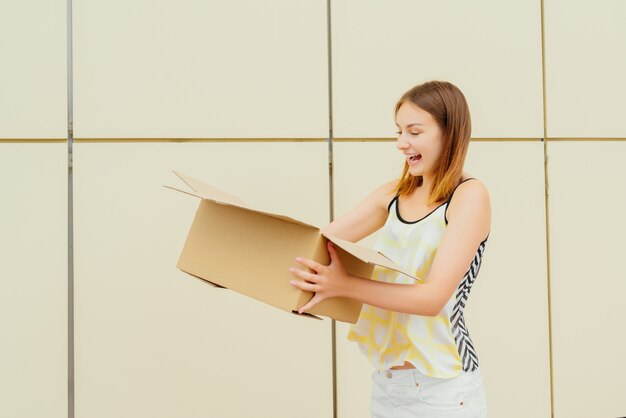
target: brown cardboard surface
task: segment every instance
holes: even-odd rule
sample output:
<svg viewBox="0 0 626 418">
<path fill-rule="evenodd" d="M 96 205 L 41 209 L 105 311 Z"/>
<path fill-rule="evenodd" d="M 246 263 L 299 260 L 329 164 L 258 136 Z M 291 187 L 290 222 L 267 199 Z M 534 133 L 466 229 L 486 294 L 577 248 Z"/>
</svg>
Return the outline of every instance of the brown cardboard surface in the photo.
<svg viewBox="0 0 626 418">
<path fill-rule="evenodd" d="M 326 245 L 329 239 L 337 246 L 338 254 L 348 273 L 352 275 L 369 279 L 376 264 L 415 277 L 404 272 L 390 260 L 378 252 L 338 238 L 323 236 L 317 227 L 280 214 L 261 211 L 244 205 L 240 199 L 191 177 L 176 173 L 193 191 L 170 188 L 201 198 L 200 202 L 177 265 L 180 270 L 218 286 L 230 289 L 289 312 L 293 312 L 310 300 L 314 294 L 302 291 L 289 284 L 295 278 L 288 267 L 305 268 L 295 260 L 298 256 L 308 258 L 327 265 L 330 261 Z M 323 301 L 310 310 L 308 314 L 328 316 L 340 321 L 355 323 L 363 303 L 349 298 L 332 298 Z"/>
<path fill-rule="evenodd" d="M 208 199 L 212 198 L 223 202 L 235 205 L 245 206 L 245 203 L 235 196 L 213 187 L 201 181 L 178 172 L 174 171 L 177 176 L 194 191 Z"/>
<path fill-rule="evenodd" d="M 338 246 L 358 259 L 369 264 L 377 265 L 397 271 L 417 281 L 422 282 L 423 280 L 402 270 L 391 260 L 381 253 L 372 249 L 332 236 L 325 234 L 323 234 L 326 238 Z"/>
<path fill-rule="evenodd" d="M 318 231 L 312 227 L 307 228 L 254 212 L 245 211 L 237 207 L 222 205 L 202 199 L 178 263 L 178 268 L 186 272 L 289 311 L 294 310 L 300 291 L 288 285 L 293 276 L 288 269 L 292 266 L 296 266 L 295 257 L 304 254 L 312 254 L 318 237 Z M 278 283 L 286 284 L 281 287 Z"/>
</svg>

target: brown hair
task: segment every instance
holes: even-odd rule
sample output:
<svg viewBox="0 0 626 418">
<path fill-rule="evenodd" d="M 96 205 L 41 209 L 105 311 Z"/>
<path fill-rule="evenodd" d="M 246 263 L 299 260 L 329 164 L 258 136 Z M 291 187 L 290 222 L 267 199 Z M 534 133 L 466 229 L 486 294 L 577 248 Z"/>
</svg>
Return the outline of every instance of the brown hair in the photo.
<svg viewBox="0 0 626 418">
<path fill-rule="evenodd" d="M 394 115 L 396 116 L 402 104 L 409 102 L 427 112 L 435 119 L 441 130 L 443 143 L 441 156 L 435 167 L 435 172 L 428 200 L 429 204 L 449 199 L 454 189 L 460 182 L 471 133 L 471 121 L 469 109 L 463 93 L 451 83 L 442 81 L 431 81 L 413 87 L 400 98 L 395 107 Z M 409 164 L 405 161 L 403 172 L 394 191 L 401 196 L 407 196 L 412 194 L 416 188 L 421 186 L 423 182 L 422 176 L 412 176 L 409 172 Z"/>
</svg>

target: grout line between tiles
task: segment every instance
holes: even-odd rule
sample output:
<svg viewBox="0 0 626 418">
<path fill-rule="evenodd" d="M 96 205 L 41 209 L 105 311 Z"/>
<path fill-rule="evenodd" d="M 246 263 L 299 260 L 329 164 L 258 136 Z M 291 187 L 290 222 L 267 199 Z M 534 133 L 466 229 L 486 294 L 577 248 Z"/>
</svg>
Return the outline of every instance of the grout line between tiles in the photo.
<svg viewBox="0 0 626 418">
<path fill-rule="evenodd" d="M 74 142 L 89 143 L 155 143 L 159 142 L 174 143 L 209 142 L 223 143 L 244 142 L 321 142 L 327 142 L 329 138 L 324 138 L 74 138 Z"/>
<path fill-rule="evenodd" d="M 72 17 L 73 11 L 73 5 L 72 0 L 67 0 L 67 107 L 67 125 L 68 167 L 68 210 L 67 214 L 68 232 L 68 273 L 67 306 L 68 320 L 67 331 L 68 355 L 67 359 L 68 365 L 67 373 L 68 403 L 68 418 L 75 418 L 75 363 L 74 340 L 74 244 L 73 233 L 74 229 L 73 218 L 73 124 L 73 21 Z"/>
<path fill-rule="evenodd" d="M 332 37 L 331 0 L 326 0 L 327 14 L 327 64 L 328 76 L 327 80 L 328 84 L 328 121 L 329 125 L 328 138 L 328 159 L 329 181 L 329 219 L 332 223 L 334 219 L 334 192 L 333 139 L 333 105 L 332 72 Z M 337 329 L 336 322 L 333 318 L 331 321 L 331 361 L 332 383 L 332 408 L 333 418 L 338 418 L 337 359 Z"/>
<path fill-rule="evenodd" d="M 544 0 L 541 0 L 540 4 L 541 22 L 541 57 L 543 113 L 543 133 L 544 139 L 543 144 L 544 166 L 544 187 L 545 209 L 545 226 L 546 248 L 546 268 L 547 290 L 548 324 L 549 371 L 550 407 L 550 411 L 551 417 L 554 417 L 554 388 L 553 377 L 554 373 L 553 364 L 552 316 L 551 295 L 550 232 L 549 199 L 549 177 L 548 172 L 549 166 L 548 145 L 548 141 L 551 140 L 548 136 L 547 99 L 546 70 L 545 29 L 545 5 Z"/>
</svg>

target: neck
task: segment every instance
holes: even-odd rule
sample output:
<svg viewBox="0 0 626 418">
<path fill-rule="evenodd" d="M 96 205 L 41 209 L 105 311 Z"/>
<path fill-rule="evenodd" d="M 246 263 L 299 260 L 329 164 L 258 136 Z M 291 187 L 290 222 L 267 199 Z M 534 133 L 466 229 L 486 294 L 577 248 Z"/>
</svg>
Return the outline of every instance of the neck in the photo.
<svg viewBox="0 0 626 418">
<path fill-rule="evenodd" d="M 422 176 L 422 186 L 427 193 L 428 195 L 430 192 L 433 180 L 432 176 Z"/>
</svg>

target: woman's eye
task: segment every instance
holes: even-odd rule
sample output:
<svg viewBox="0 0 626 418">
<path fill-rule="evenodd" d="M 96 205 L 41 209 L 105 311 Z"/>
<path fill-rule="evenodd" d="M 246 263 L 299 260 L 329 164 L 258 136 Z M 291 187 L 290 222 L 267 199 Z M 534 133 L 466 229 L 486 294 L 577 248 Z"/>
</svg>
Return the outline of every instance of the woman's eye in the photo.
<svg viewBox="0 0 626 418">
<path fill-rule="evenodd" d="M 401 132 L 396 132 L 397 135 L 401 135 Z"/>
</svg>

